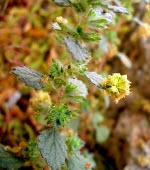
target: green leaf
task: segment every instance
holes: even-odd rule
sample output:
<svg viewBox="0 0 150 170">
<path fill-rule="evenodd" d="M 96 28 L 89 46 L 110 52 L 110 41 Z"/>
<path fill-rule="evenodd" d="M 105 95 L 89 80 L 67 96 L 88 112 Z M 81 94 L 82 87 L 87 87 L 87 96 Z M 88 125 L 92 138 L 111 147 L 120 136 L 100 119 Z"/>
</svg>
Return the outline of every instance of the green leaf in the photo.
<svg viewBox="0 0 150 170">
<path fill-rule="evenodd" d="M 69 124 L 70 119 L 72 115 L 70 110 L 68 109 L 67 105 L 63 104 L 57 105 L 52 104 L 48 112 L 48 114 L 46 118 L 44 119 L 47 120 L 48 125 L 49 124 L 53 123 L 51 124 L 54 124 L 55 127 L 64 127 L 68 122 Z"/>
<path fill-rule="evenodd" d="M 75 58 L 75 60 L 80 62 L 85 61 L 89 58 L 87 52 L 87 50 L 80 45 L 77 40 L 73 39 L 69 37 L 65 38 L 64 37 L 65 44 L 67 49 L 71 54 L 73 58 L 74 60 Z"/>
<path fill-rule="evenodd" d="M 109 129 L 105 126 L 100 126 L 96 128 L 96 138 L 97 142 L 102 143 L 104 143 L 108 138 L 110 133 Z"/>
<path fill-rule="evenodd" d="M 78 134 L 73 134 L 75 135 L 70 135 L 66 138 L 66 142 L 69 154 L 70 153 L 71 153 L 75 152 L 79 150 L 84 146 L 84 142 L 76 135 Z"/>
<path fill-rule="evenodd" d="M 92 20 L 96 17 L 96 13 L 92 10 L 90 10 L 87 17 L 88 17 L 88 21 Z"/>
<path fill-rule="evenodd" d="M 44 85 L 41 80 L 42 80 L 43 75 L 35 70 L 28 68 L 24 66 L 16 66 L 18 67 L 14 67 L 12 71 L 12 73 L 16 75 L 19 79 L 20 80 L 24 82 L 26 86 L 32 87 L 36 90 L 38 90 L 45 87 L 45 83 Z"/>
<path fill-rule="evenodd" d="M 67 156 L 66 147 L 66 145 L 63 138 L 60 135 L 57 130 L 53 127 L 52 129 L 49 129 L 42 132 L 41 133 L 38 138 L 38 147 L 41 153 L 43 158 L 46 159 L 47 162 L 49 166 L 51 166 L 53 170 L 55 170 L 60 169 L 63 164 L 65 164 L 65 160 Z"/>
<path fill-rule="evenodd" d="M 95 12 L 94 10 L 90 10 L 89 14 L 88 15 L 88 25 L 92 28 L 97 29 L 106 28 L 106 25 L 108 22 L 106 18 L 107 17 L 105 17 L 100 13 L 101 11 L 98 13 L 100 15 L 97 15 L 97 11 Z"/>
<path fill-rule="evenodd" d="M 63 65 L 59 62 L 53 59 L 52 62 L 52 64 L 49 71 L 49 77 L 53 79 L 56 77 L 59 77 L 63 75 L 64 71 L 63 69 Z"/>
<path fill-rule="evenodd" d="M 0 144 L 0 168 L 5 168 L 9 170 L 16 169 L 20 168 L 22 166 L 23 162 L 23 160 L 19 158 L 18 158 L 12 153 L 5 151 L 4 146 Z"/>
<path fill-rule="evenodd" d="M 85 98 L 87 94 L 87 90 L 85 85 L 84 84 L 80 82 L 81 83 L 77 85 L 71 81 L 73 80 L 71 79 L 70 78 L 66 86 L 64 93 L 63 98 L 69 102 L 74 103 L 78 103 L 82 102 L 84 98 Z M 76 80 L 75 81 L 77 84 Z"/>
<path fill-rule="evenodd" d="M 89 161 L 85 158 L 79 153 L 75 155 L 70 155 L 67 161 L 68 166 L 69 170 L 87 170 L 86 165 Z M 88 170 L 92 169 L 90 168 L 88 168 Z"/>
<path fill-rule="evenodd" d="M 70 6 L 71 4 L 72 3 L 68 0 L 53 0 L 57 5 L 62 6 Z"/>
</svg>

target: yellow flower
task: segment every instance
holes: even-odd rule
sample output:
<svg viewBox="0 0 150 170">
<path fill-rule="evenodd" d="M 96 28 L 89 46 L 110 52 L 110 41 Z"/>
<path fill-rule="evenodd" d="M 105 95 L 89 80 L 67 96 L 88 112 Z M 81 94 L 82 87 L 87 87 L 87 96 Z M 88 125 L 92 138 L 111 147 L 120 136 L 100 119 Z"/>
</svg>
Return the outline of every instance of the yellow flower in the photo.
<svg viewBox="0 0 150 170">
<path fill-rule="evenodd" d="M 35 96 L 31 99 L 30 100 L 31 104 L 34 108 L 38 107 L 41 103 L 45 104 L 50 105 L 52 104 L 50 96 L 48 93 L 49 92 L 45 92 L 41 90 L 38 92 L 36 92 Z"/>
<path fill-rule="evenodd" d="M 101 83 L 102 88 L 104 93 L 106 94 L 115 100 L 116 103 L 118 103 L 118 101 L 127 95 L 131 94 L 130 93 L 130 83 L 132 83 L 128 80 L 127 79 L 127 75 L 121 75 L 118 73 L 114 73 L 113 75 L 109 75 L 108 77 L 103 79 Z"/>
</svg>

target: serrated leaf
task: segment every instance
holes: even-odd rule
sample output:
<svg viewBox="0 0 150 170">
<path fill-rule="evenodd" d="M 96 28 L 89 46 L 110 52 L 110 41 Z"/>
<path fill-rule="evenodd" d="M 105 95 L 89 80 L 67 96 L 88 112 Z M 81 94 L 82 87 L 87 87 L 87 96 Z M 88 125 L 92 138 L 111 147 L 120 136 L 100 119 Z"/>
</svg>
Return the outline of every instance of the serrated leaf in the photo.
<svg viewBox="0 0 150 170">
<path fill-rule="evenodd" d="M 62 6 L 70 6 L 71 4 L 72 3 L 68 0 L 53 0 L 57 5 Z"/>
<path fill-rule="evenodd" d="M 67 163 L 69 170 L 87 170 L 86 165 L 89 161 L 80 154 L 79 153 L 75 155 L 70 155 L 67 161 Z M 88 168 L 88 170 L 91 170 L 91 168 Z"/>
<path fill-rule="evenodd" d="M 12 71 L 12 73 L 16 75 L 18 78 L 20 80 L 24 82 L 26 86 L 32 87 L 36 90 L 38 90 L 45 87 L 45 84 L 42 83 L 41 80 L 43 76 L 43 75 L 35 70 L 28 68 L 24 66 L 16 66 L 18 67 L 14 67 Z"/>
<path fill-rule="evenodd" d="M 109 5 L 108 4 L 108 9 L 110 9 L 117 13 L 123 13 L 128 14 L 129 13 L 127 8 L 121 6 Z"/>
<path fill-rule="evenodd" d="M 75 60 L 80 62 L 85 61 L 89 58 L 87 52 L 87 50 L 80 45 L 77 40 L 73 39 L 69 37 L 65 38 L 64 39 L 67 50 L 71 53 L 72 56 Z"/>
<path fill-rule="evenodd" d="M 103 79 L 101 75 L 100 75 L 95 72 L 85 72 L 85 76 L 90 79 L 91 82 L 95 85 L 100 88 L 101 86 L 101 84 L 100 84 Z"/>
<path fill-rule="evenodd" d="M 0 168 L 5 168 L 9 170 L 16 169 L 17 169 L 21 167 L 23 163 L 23 160 L 19 158 L 16 157 L 16 156 L 9 152 L 5 151 L 4 146 L 0 144 Z"/>
<path fill-rule="evenodd" d="M 52 129 L 47 129 L 49 130 L 42 131 L 38 138 L 38 147 L 40 151 L 43 158 L 45 158 L 49 166 L 51 166 L 53 170 L 56 170 L 61 168 L 61 167 L 65 162 L 66 156 L 67 158 L 66 145 L 63 138 L 60 135 L 57 130 L 53 127 Z"/>
</svg>

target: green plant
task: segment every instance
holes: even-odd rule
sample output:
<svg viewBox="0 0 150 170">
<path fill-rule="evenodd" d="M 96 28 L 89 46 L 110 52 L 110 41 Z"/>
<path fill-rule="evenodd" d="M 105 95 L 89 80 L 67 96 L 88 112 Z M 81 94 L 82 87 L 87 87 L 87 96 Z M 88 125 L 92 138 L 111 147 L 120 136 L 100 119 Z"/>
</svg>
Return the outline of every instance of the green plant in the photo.
<svg viewBox="0 0 150 170">
<path fill-rule="evenodd" d="M 60 169 L 69 170 L 81 170 L 92 169 L 89 162 L 82 154 L 79 150 L 83 147 L 83 143 L 75 132 L 66 129 L 68 123 L 79 116 L 78 110 L 74 107 L 76 103 L 80 103 L 85 100 L 88 93 L 87 86 L 80 80 L 80 77 L 86 77 L 101 90 L 101 92 L 115 100 L 116 104 L 121 99 L 130 93 L 130 83 L 127 79 L 126 75 L 121 75 L 118 73 L 103 78 L 102 75 L 88 71 L 87 64 L 90 60 L 91 56 L 90 51 L 86 49 L 83 43 L 95 43 L 101 39 L 103 29 L 106 29 L 113 20 L 114 13 L 128 13 L 128 10 L 124 7 L 111 4 L 111 1 L 95 0 L 53 0 L 57 5 L 66 7 L 69 6 L 75 11 L 80 21 L 74 25 L 69 24 L 69 21 L 61 16 L 56 18 L 56 19 L 52 24 L 53 29 L 56 31 L 55 39 L 59 42 L 64 45 L 72 57 L 73 61 L 70 59 L 65 64 L 53 59 L 48 72 L 44 75 L 33 69 L 22 66 L 13 67 L 12 73 L 15 75 L 28 86 L 41 91 L 42 88 L 45 92 L 41 93 L 31 100 L 31 104 L 38 114 L 38 116 L 42 117 L 42 122 L 45 128 L 38 137 L 37 142 L 32 142 L 22 151 L 25 158 L 35 163 L 35 159 L 39 158 L 43 160 L 43 164 L 39 167 L 48 165 L 54 170 Z M 57 102 L 53 103 L 48 96 L 50 91 L 54 91 L 57 97 Z M 7 168 L 5 164 L 2 168 Z M 40 150 L 41 156 L 39 153 Z M 21 166 L 19 161 L 19 165 Z"/>
</svg>

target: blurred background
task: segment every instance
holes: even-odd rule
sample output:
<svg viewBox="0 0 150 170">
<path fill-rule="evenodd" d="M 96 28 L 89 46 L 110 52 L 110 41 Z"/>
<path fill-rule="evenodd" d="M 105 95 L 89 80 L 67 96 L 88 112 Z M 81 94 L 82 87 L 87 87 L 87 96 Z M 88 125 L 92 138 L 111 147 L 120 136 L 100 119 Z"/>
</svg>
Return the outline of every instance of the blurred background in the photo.
<svg viewBox="0 0 150 170">
<path fill-rule="evenodd" d="M 104 75 L 115 73 L 126 74 L 131 82 L 131 94 L 117 104 L 107 97 L 102 96 L 100 90 L 96 87 L 88 82 L 89 92 L 87 99 L 79 106 L 81 113 L 80 119 L 72 122 L 72 127 L 77 130 L 80 137 L 86 144 L 82 151 L 86 155 L 91 159 L 92 165 L 95 170 L 150 170 L 150 2 L 145 0 L 127 0 L 122 2 L 123 6 L 129 10 L 129 15 L 120 14 L 116 16 L 112 24 L 105 30 L 101 34 L 101 40 L 97 43 L 91 43 L 88 45 L 92 54 L 92 58 L 88 65 L 88 69 Z M 67 19 L 74 25 L 78 22 L 77 13 L 70 8 L 59 7 L 50 0 L 6 0 L 4 4 L 2 0 L 0 2 L 0 143 L 11 147 L 11 148 L 24 145 L 37 136 L 42 128 L 41 124 L 35 117 L 35 113 L 29 101 L 34 95 L 34 90 L 26 86 L 13 75 L 10 72 L 14 66 L 23 65 L 37 70 L 44 74 L 48 72 L 53 57 L 54 58 L 60 60 L 62 63 L 68 60 L 68 53 L 63 45 L 56 41 L 54 37 L 55 33 L 51 26 L 56 17 L 61 16 Z M 51 101 L 55 100 L 55 94 L 51 93 Z M 26 169 L 35 169 L 31 163 Z"/>
</svg>

